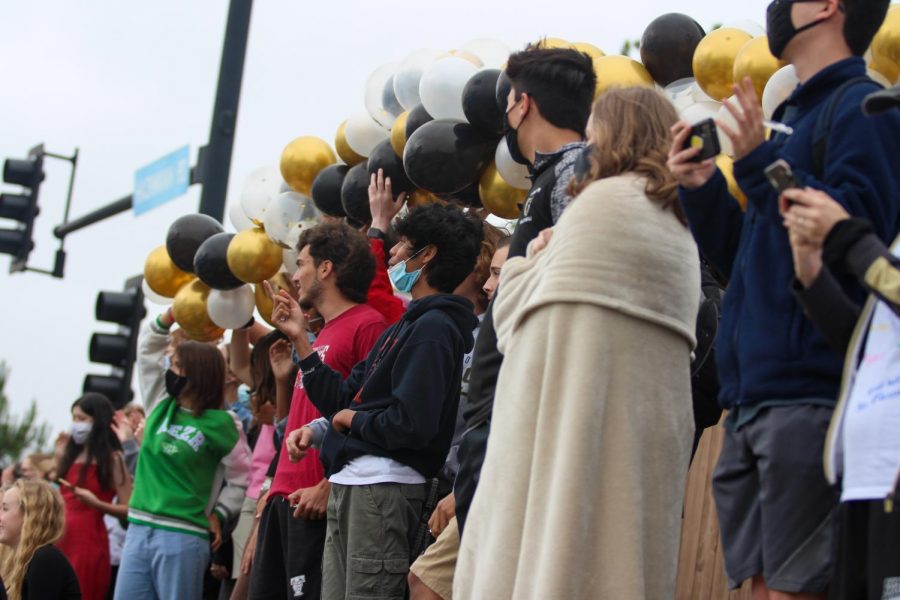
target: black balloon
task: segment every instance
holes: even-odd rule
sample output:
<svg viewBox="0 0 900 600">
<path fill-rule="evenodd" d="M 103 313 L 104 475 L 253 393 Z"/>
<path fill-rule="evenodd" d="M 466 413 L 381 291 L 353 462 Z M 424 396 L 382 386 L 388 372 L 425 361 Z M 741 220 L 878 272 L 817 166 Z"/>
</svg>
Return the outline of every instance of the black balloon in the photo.
<svg viewBox="0 0 900 600">
<path fill-rule="evenodd" d="M 212 236 L 202 243 L 196 253 L 194 260 L 194 271 L 200 280 L 212 289 L 225 290 L 231 290 L 245 284 L 230 271 L 227 262 L 227 252 L 229 243 L 235 234 L 222 232 Z"/>
<path fill-rule="evenodd" d="M 496 102 L 499 109 L 502 112 L 504 120 L 507 109 L 509 94 L 512 88 L 512 83 L 504 69 L 500 74 L 497 80 L 495 94 Z"/>
<path fill-rule="evenodd" d="M 368 196 L 369 176 L 367 169 L 367 163 L 363 162 L 350 168 L 342 184 L 341 195 L 342 206 L 348 218 L 357 222 L 366 223 L 372 222 Z"/>
<path fill-rule="evenodd" d="M 169 228 L 166 239 L 166 248 L 171 259 L 176 266 L 183 271 L 194 273 L 194 258 L 201 244 L 214 235 L 224 231 L 222 225 L 216 220 L 208 215 L 198 214 L 189 214 L 176 219 Z"/>
<path fill-rule="evenodd" d="M 483 205 L 480 196 L 478 181 L 460 191 L 452 194 L 438 194 L 439 199 L 455 203 L 467 207 L 479 208 Z"/>
<path fill-rule="evenodd" d="M 311 195 L 314 203 L 321 212 L 327 215 L 337 217 L 344 217 L 345 214 L 341 200 L 341 188 L 349 167 L 343 164 L 335 164 L 322 169 L 314 179 L 311 190 Z"/>
<path fill-rule="evenodd" d="M 486 166 L 490 163 L 496 148 L 496 138 L 484 134 L 469 124 L 447 119 L 430 121 L 418 129 L 408 140 L 404 154 L 404 167 L 409 178 L 416 186 L 437 194 L 454 194 L 475 183 Z"/>
<path fill-rule="evenodd" d="M 497 69 L 486 69 L 478 72 L 470 78 L 464 89 L 462 100 L 464 112 L 468 122 L 489 134 L 498 135 L 503 134 L 503 123 L 504 113 L 497 104 L 496 97 L 497 82 L 502 72 Z"/>
<path fill-rule="evenodd" d="M 391 144 L 391 140 L 387 139 L 377 144 L 368 157 L 367 166 L 367 171 L 370 176 L 377 173 L 378 169 L 382 169 L 385 177 L 391 179 L 392 192 L 395 196 L 400 192 L 410 193 L 416 188 L 406 175 L 402 160 L 396 154 Z"/>
<path fill-rule="evenodd" d="M 392 76 L 386 81 L 382 96 L 382 106 L 395 120 L 404 110 L 394 92 L 394 76 Z"/>
<path fill-rule="evenodd" d="M 424 109 L 423 105 L 419 104 L 410 110 L 407 120 L 405 131 L 407 141 L 417 129 L 426 123 L 432 121 L 433 117 Z"/>
<path fill-rule="evenodd" d="M 691 17 L 678 13 L 668 13 L 657 18 L 648 25 L 641 38 L 640 49 L 641 60 L 653 78 L 659 85 L 664 87 L 680 79 L 693 77 L 692 61 L 695 49 L 705 35 L 703 28 Z"/>
</svg>

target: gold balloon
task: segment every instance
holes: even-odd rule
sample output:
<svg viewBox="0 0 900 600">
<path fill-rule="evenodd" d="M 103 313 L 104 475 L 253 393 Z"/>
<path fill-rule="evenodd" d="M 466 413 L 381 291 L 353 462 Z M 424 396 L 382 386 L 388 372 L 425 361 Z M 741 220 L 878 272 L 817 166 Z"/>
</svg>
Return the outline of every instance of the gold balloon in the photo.
<svg viewBox="0 0 900 600">
<path fill-rule="evenodd" d="M 456 57 L 461 58 L 479 68 L 483 67 L 483 63 L 479 57 L 472 53 L 465 50 L 454 49 L 456 50 L 450 50 L 449 54 Z"/>
<path fill-rule="evenodd" d="M 273 302 L 265 291 L 264 287 L 261 283 L 256 285 L 254 291 L 256 307 L 261 317 L 268 323 L 273 326 L 271 319 L 273 308 Z M 294 295 L 294 286 L 289 275 L 285 272 L 279 272 L 275 276 L 268 280 L 276 295 L 281 289 L 285 289 L 292 295 Z"/>
<path fill-rule="evenodd" d="M 427 190 L 421 189 L 417 189 L 408 195 L 406 202 L 408 207 L 410 208 L 427 204 L 435 203 L 442 204 L 446 204 L 446 202 L 442 200 Z"/>
<path fill-rule="evenodd" d="M 227 263 L 232 273 L 239 279 L 247 283 L 257 283 L 270 278 L 278 272 L 283 263 L 283 249 L 269 238 L 262 228 L 251 228 L 235 235 L 228 246 L 226 257 Z"/>
<path fill-rule="evenodd" d="M 503 219 L 514 219 L 519 217 L 520 213 L 519 204 L 524 201 L 528 191 L 514 188 L 504 181 L 493 162 L 484 172 L 479 181 L 479 191 L 483 206 L 493 214 Z"/>
<path fill-rule="evenodd" d="M 734 67 L 736 59 L 740 51 L 752 38 L 747 32 L 734 28 L 721 28 L 711 32 L 700 41 L 694 53 L 693 60 L 693 72 L 698 84 L 705 93 L 715 100 L 722 100 L 733 95 Z"/>
<path fill-rule="evenodd" d="M 346 120 L 340 124 L 336 133 L 335 142 L 335 147 L 337 154 L 344 163 L 351 167 L 363 162 L 367 159 L 354 152 L 347 142 L 345 133 L 347 122 Z"/>
<path fill-rule="evenodd" d="M 561 38 L 551 37 L 546 37 L 539 41 L 537 45 L 538 49 L 574 49 L 575 45 L 568 41 Z"/>
<path fill-rule="evenodd" d="M 197 341 L 212 341 L 220 337 L 225 332 L 213 323 L 207 314 L 207 302 L 211 289 L 199 280 L 195 280 L 181 288 L 175 296 L 173 307 L 173 314 L 176 322 L 193 339 Z"/>
<path fill-rule="evenodd" d="M 733 171 L 733 159 L 729 156 L 721 153 L 715 160 L 717 166 L 725 177 L 728 185 L 728 189 L 731 195 L 735 197 L 741 206 L 742 210 L 746 210 L 747 200 L 746 196 L 740 188 L 735 178 Z"/>
<path fill-rule="evenodd" d="M 407 139 L 405 134 L 406 126 L 409 114 L 409 111 L 403 111 L 395 120 L 391 128 L 390 135 L 391 145 L 395 153 L 402 159 Z"/>
<path fill-rule="evenodd" d="M 336 156 L 328 144 L 322 139 L 312 136 L 302 136 L 291 141 L 282 152 L 280 163 L 280 168 L 283 179 L 296 191 L 309 196 L 313 181 L 318 173 L 326 167 L 336 162 Z"/>
<path fill-rule="evenodd" d="M 653 86 L 655 81 L 645 67 L 639 62 L 626 56 L 616 55 L 608 55 L 593 59 L 594 70 L 597 77 L 597 85 L 595 93 L 595 99 L 608 89 L 612 87 Z"/>
<path fill-rule="evenodd" d="M 900 5 L 895 4 L 890 7 L 887 15 L 881 27 L 874 37 L 870 47 L 871 59 L 870 68 L 882 74 L 893 84 L 900 82 Z"/>
<path fill-rule="evenodd" d="M 753 82 L 758 98 L 761 101 L 766 84 L 774 73 L 786 64 L 773 56 L 770 51 L 767 37 L 762 36 L 753 39 L 743 46 L 736 57 L 733 68 L 733 82 L 740 82 L 748 75 Z"/>
<path fill-rule="evenodd" d="M 576 50 L 588 54 L 592 59 L 599 58 L 606 55 L 601 49 L 594 45 L 586 42 L 577 42 L 572 45 Z"/>
<path fill-rule="evenodd" d="M 144 267 L 144 278 L 151 290 L 160 295 L 169 298 L 173 298 L 181 288 L 196 277 L 181 270 L 171 261 L 165 245 L 156 248 L 147 257 Z"/>
</svg>

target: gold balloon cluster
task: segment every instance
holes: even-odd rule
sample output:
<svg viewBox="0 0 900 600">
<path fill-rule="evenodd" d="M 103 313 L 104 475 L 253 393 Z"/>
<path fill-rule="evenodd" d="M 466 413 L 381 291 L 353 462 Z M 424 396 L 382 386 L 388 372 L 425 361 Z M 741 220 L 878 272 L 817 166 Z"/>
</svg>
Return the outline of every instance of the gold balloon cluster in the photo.
<svg viewBox="0 0 900 600">
<path fill-rule="evenodd" d="M 213 323 L 208 315 L 207 308 L 208 299 L 211 289 L 199 280 L 196 279 L 180 289 L 176 295 L 172 308 L 175 320 L 190 338 L 196 341 L 207 342 L 216 341 L 224 335 L 224 330 Z"/>
<path fill-rule="evenodd" d="M 334 142 L 336 153 L 344 163 L 351 167 L 363 162 L 367 159 L 353 151 L 346 139 L 346 129 L 347 121 L 345 120 L 339 125 Z"/>
<path fill-rule="evenodd" d="M 748 33 L 736 28 L 721 28 L 713 31 L 702 39 L 695 50 L 692 63 L 694 75 L 698 84 L 707 95 L 717 101 L 730 97 L 733 93 L 732 87 L 734 83 L 734 66 L 739 53 L 752 38 Z"/>
<path fill-rule="evenodd" d="M 639 62 L 626 56 L 614 55 L 599 56 L 593 59 L 594 70 L 597 78 L 597 84 L 595 92 L 595 99 L 608 89 L 615 87 L 646 86 L 651 88 L 654 84 L 654 80 L 645 67 Z"/>
<path fill-rule="evenodd" d="M 283 151 L 280 160 L 280 169 L 284 181 L 296 191 L 309 196 L 313 181 L 320 171 L 326 167 L 336 162 L 336 157 L 330 146 L 322 139 L 312 136 L 304 136 L 295 139 L 288 144 Z"/>
<path fill-rule="evenodd" d="M 151 290 L 161 296 L 168 298 L 174 298 L 180 289 L 195 278 L 194 274 L 187 273 L 181 270 L 172 262 L 165 245 L 156 248 L 148 255 L 144 267 L 144 278 Z"/>
<path fill-rule="evenodd" d="M 523 190 L 512 187 L 501 177 L 493 162 L 483 173 L 479 182 L 479 191 L 483 206 L 493 214 L 503 219 L 514 219 L 519 217 L 520 213 L 519 205 L 523 202 L 527 194 L 527 190 Z"/>
<path fill-rule="evenodd" d="M 741 48 L 734 61 L 732 78 L 734 82 L 740 82 L 746 77 L 750 77 L 754 85 L 758 98 L 761 99 L 767 83 L 774 73 L 786 65 L 785 63 L 774 57 L 770 51 L 767 37 L 762 36 L 752 39 Z"/>
<path fill-rule="evenodd" d="M 746 211 L 747 202 L 747 198 L 739 186 L 734 175 L 734 161 L 729 155 L 721 154 L 715 160 L 717 166 L 726 179 L 728 185 L 728 189 L 730 193 L 739 203 L 742 209 Z"/>
<path fill-rule="evenodd" d="M 390 133 L 390 143 L 396 155 L 402 159 L 407 140 L 406 137 L 406 126 L 409 114 L 409 111 L 404 111 L 394 120 Z"/>
<path fill-rule="evenodd" d="M 254 287 L 255 303 L 260 316 L 270 325 L 274 326 L 271 320 L 271 316 L 273 311 L 273 302 L 266 292 L 261 282 Z M 294 293 L 294 286 L 289 275 L 284 272 L 279 272 L 267 280 L 276 295 L 283 288 L 293 295 Z"/>
<path fill-rule="evenodd" d="M 247 283 L 258 283 L 274 276 L 282 266 L 283 258 L 283 249 L 268 237 L 262 228 L 255 227 L 239 233 L 229 243 L 226 256 L 228 267 L 237 278 Z"/>
<path fill-rule="evenodd" d="M 900 81 L 900 5 L 896 4 L 890 6 L 884 22 L 872 41 L 870 48 L 871 59 L 869 67 L 886 78 L 892 86 Z"/>
</svg>

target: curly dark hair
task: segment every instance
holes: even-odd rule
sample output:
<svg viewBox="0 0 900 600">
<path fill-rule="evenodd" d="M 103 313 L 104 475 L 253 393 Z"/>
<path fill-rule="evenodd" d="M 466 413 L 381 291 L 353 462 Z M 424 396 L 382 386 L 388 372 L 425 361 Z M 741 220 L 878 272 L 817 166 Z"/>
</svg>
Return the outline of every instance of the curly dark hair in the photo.
<svg viewBox="0 0 900 600">
<path fill-rule="evenodd" d="M 348 225 L 339 223 L 323 223 L 304 231 L 299 238 L 297 249 L 302 250 L 305 246 L 309 246 L 309 253 L 317 267 L 325 260 L 331 261 L 336 277 L 336 285 L 341 294 L 353 302 L 362 303 L 366 301 L 368 291 L 375 274 L 375 263 L 365 236 Z"/>
<path fill-rule="evenodd" d="M 544 119 L 556 127 L 574 131 L 583 136 L 589 116 L 596 87 L 596 77 L 591 58 L 582 52 L 570 49 L 544 49 L 538 45 L 529 45 L 524 51 L 513 53 L 508 60 L 506 72 L 515 90 L 517 100 L 522 93 L 527 93 L 534 101 Z"/>
<path fill-rule="evenodd" d="M 57 469 L 57 477 L 67 478 L 67 474 L 81 452 L 86 449 L 86 460 L 79 468 L 77 479 L 69 482 L 77 486 L 83 486 L 87 472 L 86 466 L 95 463 L 99 482 L 103 490 L 114 490 L 114 453 L 122 449 L 120 441 L 111 428 L 114 412 L 113 404 L 102 394 L 89 392 L 82 396 L 72 404 L 72 409 L 78 407 L 92 418 L 92 427 L 85 445 L 76 444 L 70 435 Z"/>
<path fill-rule="evenodd" d="M 473 270 L 481 249 L 483 238 L 482 225 L 480 219 L 462 212 L 459 208 L 453 205 L 426 204 L 413 208 L 395 223 L 395 232 L 400 237 L 405 237 L 413 247 L 411 255 L 430 245 L 436 246 L 436 256 L 427 266 L 424 273 L 427 283 L 433 288 L 445 293 L 452 293 L 466 278 Z"/>
<path fill-rule="evenodd" d="M 843 0 L 838 3 L 843 6 L 844 16 L 843 34 L 846 42 L 854 55 L 861 56 L 865 53 L 883 22 L 889 8 L 890 0 Z"/>
</svg>

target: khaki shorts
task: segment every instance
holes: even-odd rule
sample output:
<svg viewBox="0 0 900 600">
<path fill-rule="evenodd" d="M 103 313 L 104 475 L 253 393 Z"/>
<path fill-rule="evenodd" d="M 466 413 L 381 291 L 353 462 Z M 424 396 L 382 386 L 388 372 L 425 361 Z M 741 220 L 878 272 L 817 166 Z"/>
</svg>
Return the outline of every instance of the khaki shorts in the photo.
<svg viewBox="0 0 900 600">
<path fill-rule="evenodd" d="M 437 539 L 413 564 L 410 569 L 428 588 L 445 600 L 452 600 L 453 579 L 460 546 L 460 539 L 456 518 L 453 517 Z"/>
</svg>

